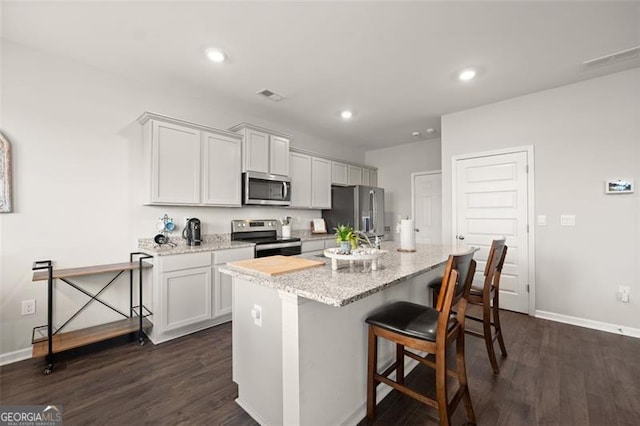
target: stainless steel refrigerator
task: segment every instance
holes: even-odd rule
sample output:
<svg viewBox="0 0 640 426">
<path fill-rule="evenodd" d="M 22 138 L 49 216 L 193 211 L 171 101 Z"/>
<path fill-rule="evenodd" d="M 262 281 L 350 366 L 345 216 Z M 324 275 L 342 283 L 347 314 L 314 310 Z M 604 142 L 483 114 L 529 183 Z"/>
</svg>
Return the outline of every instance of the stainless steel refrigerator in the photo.
<svg viewBox="0 0 640 426">
<path fill-rule="evenodd" d="M 330 232 L 339 225 L 350 225 L 355 229 L 359 230 L 366 234 L 369 238 L 377 236 L 382 238 L 384 234 L 384 189 L 367 186 L 356 186 L 346 187 L 332 186 L 332 209 L 322 211 L 322 216 L 325 220 L 328 232 Z"/>
</svg>

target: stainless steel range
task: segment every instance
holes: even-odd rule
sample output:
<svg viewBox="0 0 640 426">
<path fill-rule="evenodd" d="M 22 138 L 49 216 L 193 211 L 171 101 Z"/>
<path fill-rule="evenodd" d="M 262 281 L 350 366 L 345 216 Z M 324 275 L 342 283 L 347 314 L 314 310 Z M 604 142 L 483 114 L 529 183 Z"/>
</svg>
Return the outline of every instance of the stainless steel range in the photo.
<svg viewBox="0 0 640 426">
<path fill-rule="evenodd" d="M 283 255 L 288 256 L 301 254 L 301 238 L 281 237 L 277 236 L 278 220 L 233 220 L 231 226 L 231 239 L 235 241 L 243 241 L 255 243 L 255 254 L 257 258 L 278 255 Z"/>
</svg>

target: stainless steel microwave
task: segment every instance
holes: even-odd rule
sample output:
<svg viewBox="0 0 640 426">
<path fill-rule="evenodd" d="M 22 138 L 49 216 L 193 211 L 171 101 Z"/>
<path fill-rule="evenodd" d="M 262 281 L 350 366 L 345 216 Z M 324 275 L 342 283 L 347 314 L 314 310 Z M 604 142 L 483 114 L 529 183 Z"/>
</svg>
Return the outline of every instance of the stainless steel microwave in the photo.
<svg viewBox="0 0 640 426">
<path fill-rule="evenodd" d="M 253 172 L 247 172 L 242 174 L 242 189 L 243 195 L 242 200 L 245 205 L 269 205 L 286 206 L 290 205 L 291 195 L 291 187 L 290 178 L 285 176 L 276 175 Z"/>
</svg>

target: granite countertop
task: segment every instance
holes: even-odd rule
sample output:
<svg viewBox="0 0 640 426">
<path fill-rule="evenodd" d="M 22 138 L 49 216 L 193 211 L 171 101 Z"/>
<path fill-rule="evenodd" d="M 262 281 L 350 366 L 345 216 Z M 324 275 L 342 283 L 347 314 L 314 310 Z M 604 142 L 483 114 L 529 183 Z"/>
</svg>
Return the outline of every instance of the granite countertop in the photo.
<svg viewBox="0 0 640 426">
<path fill-rule="evenodd" d="M 159 256 L 222 250 L 234 248 L 249 247 L 253 247 L 254 243 L 231 241 L 229 232 L 224 234 L 208 234 L 203 236 L 203 243 L 199 246 L 186 246 L 185 241 L 180 235 L 170 235 L 170 241 L 176 245 L 157 245 L 152 238 L 140 238 L 138 241 L 138 248 L 150 254 Z M 299 237 L 301 241 L 335 239 L 334 234 L 312 234 L 310 229 L 305 230 L 292 230 L 292 237 Z M 280 235 L 280 230 L 277 234 Z"/>
<path fill-rule="evenodd" d="M 153 238 L 142 238 L 138 240 L 138 248 L 143 251 L 157 256 L 183 254 L 239 248 L 248 247 L 254 247 L 253 243 L 235 241 L 231 241 L 230 234 L 207 234 L 202 237 L 202 244 L 198 246 L 187 246 L 185 240 L 180 236 L 170 236 L 170 242 L 177 244 L 173 246 L 167 244 L 159 246 L 154 242 Z"/>
<path fill-rule="evenodd" d="M 309 254 L 300 257 L 324 261 L 326 265 L 272 277 L 258 272 L 252 273 L 235 268 L 229 264 L 221 268 L 221 272 L 271 288 L 283 291 L 318 302 L 337 307 L 345 306 L 391 286 L 444 265 L 450 253 L 460 253 L 470 250 L 469 246 L 416 245 L 417 252 L 407 253 L 397 251 L 398 245 L 393 242 L 384 242 L 381 248 L 389 251 L 381 258 L 377 271 L 371 271 L 370 262 L 356 261 L 352 267 L 348 262 L 342 262 L 338 270 L 332 271 L 330 259 Z"/>
</svg>

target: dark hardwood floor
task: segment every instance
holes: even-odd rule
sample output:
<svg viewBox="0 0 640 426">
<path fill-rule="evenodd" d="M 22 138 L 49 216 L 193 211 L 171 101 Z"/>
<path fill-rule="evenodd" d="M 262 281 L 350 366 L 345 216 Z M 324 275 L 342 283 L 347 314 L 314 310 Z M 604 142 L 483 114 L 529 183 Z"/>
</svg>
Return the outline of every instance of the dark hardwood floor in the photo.
<svg viewBox="0 0 640 426">
<path fill-rule="evenodd" d="M 29 360 L 0 367 L 0 405 L 19 404 L 63 404 L 65 425 L 108 424 L 164 424 L 249 425 L 257 424 L 234 402 L 238 389 L 231 379 L 231 325 L 227 324 L 156 346 L 149 343 L 142 347 L 132 343 L 61 361 L 52 375 L 43 376 L 43 359 Z M 509 357 L 499 359 L 500 375 L 493 375 L 482 340 L 467 336 L 466 349 L 470 391 L 479 425 L 639 425 L 640 418 L 640 340 L 533 318 L 503 311 L 502 320 Z M 380 403 L 376 422 L 362 421 L 361 425 L 437 425 L 435 410 L 393 391 Z M 433 374 L 429 369 L 418 367 L 409 376 L 406 382 L 423 392 L 431 388 Z M 461 405 L 453 415 L 453 425 L 464 424 L 467 418 Z"/>
</svg>

